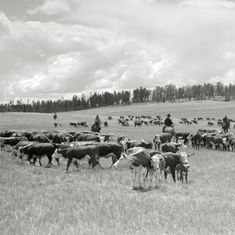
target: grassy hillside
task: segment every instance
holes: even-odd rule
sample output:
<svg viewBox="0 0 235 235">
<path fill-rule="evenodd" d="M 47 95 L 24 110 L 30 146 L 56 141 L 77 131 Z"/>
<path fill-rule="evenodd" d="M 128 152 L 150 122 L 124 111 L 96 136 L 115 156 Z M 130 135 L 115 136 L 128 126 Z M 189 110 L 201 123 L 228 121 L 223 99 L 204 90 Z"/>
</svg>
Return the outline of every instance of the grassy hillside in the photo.
<svg viewBox="0 0 235 235">
<path fill-rule="evenodd" d="M 51 168 L 29 166 L 27 162 L 21 162 L 9 156 L 9 152 L 0 152 L 0 228 L 1 234 L 235 234 L 235 153 L 210 150 L 201 150 L 197 151 L 189 148 L 188 152 L 196 152 L 190 159 L 189 185 L 178 183 L 174 184 L 169 174 L 167 182 L 163 182 L 161 188 L 144 192 L 130 191 L 131 175 L 128 169 L 113 170 L 97 168 L 93 170 L 88 169 L 87 162 L 82 162 L 78 171 L 71 166 L 69 175 L 64 173 L 66 161 L 62 160 L 62 166 L 57 168 L 56 164 Z M 117 135 L 126 135 L 136 139 L 152 140 L 154 134 L 160 132 L 162 127 L 147 127 L 135 128 L 132 122 L 130 128 L 120 127 L 117 123 L 117 118 L 121 115 L 135 114 L 156 115 L 160 114 L 164 116 L 170 112 L 177 123 L 179 117 L 223 117 L 225 113 L 231 118 L 235 117 L 234 103 L 202 102 L 190 102 L 192 103 L 135 105 L 119 107 L 109 107 L 77 112 L 58 113 L 59 120 L 64 126 L 59 129 L 74 130 L 86 130 L 81 128 L 70 128 L 68 124 L 72 120 L 93 122 L 95 115 L 99 114 L 105 121 L 109 115 L 114 116 L 114 120 L 109 122 L 109 128 L 102 128 L 103 133 L 111 132 Z M 10 129 L 54 129 L 52 114 L 0 113 L 1 130 Z M 184 126 L 177 124 L 175 129 L 195 131 L 199 128 L 208 126 L 204 120 L 198 125 Z M 43 159 L 43 166 L 47 164 L 47 159 Z"/>
</svg>

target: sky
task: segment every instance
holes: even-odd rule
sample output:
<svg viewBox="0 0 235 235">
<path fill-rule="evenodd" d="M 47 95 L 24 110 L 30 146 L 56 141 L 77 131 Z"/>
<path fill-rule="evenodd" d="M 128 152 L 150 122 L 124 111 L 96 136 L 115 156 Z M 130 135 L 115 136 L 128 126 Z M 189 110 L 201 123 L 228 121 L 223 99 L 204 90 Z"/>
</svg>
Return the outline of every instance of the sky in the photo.
<svg viewBox="0 0 235 235">
<path fill-rule="evenodd" d="M 63 97 L 70 97 L 74 94 L 78 94 L 105 90 L 109 91 L 134 89 L 140 87 L 152 88 L 158 85 L 163 86 L 171 83 L 178 87 L 187 85 L 222 82 L 226 84 L 235 83 L 235 1 L 231 0 L 32 0 L 0 0 L 0 102 L 16 99 L 53 99 Z"/>
</svg>

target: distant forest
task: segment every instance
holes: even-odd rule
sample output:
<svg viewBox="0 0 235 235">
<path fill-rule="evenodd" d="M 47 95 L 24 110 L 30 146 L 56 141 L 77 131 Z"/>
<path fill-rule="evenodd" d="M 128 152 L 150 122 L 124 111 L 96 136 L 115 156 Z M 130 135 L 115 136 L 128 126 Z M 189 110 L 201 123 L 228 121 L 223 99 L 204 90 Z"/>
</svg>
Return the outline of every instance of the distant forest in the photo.
<svg viewBox="0 0 235 235">
<path fill-rule="evenodd" d="M 58 112 L 82 110 L 97 107 L 116 105 L 128 105 L 132 103 L 155 102 L 181 102 L 193 100 L 217 100 L 228 101 L 235 100 L 235 84 L 225 85 L 219 82 L 215 85 L 208 83 L 201 85 L 195 85 L 176 88 L 176 85 L 157 86 L 153 89 L 147 89 L 142 87 L 129 91 L 125 90 L 125 91 L 104 92 L 100 93 L 94 92 L 88 97 L 83 94 L 79 97 L 75 94 L 71 100 L 62 98 L 57 100 L 35 100 L 25 103 L 20 100 L 13 101 L 13 100 L 6 104 L 0 104 L 0 112 L 36 112 L 45 113 Z"/>
</svg>

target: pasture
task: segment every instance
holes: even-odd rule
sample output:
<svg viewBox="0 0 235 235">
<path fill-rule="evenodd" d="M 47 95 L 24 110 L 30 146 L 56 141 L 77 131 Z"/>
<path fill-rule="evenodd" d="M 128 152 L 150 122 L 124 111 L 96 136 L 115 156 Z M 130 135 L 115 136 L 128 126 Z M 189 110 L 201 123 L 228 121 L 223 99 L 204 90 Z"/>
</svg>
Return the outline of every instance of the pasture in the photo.
<svg viewBox="0 0 235 235">
<path fill-rule="evenodd" d="M 160 188 L 142 192 L 129 189 L 131 174 L 128 169 L 120 169 L 116 170 L 96 168 L 92 170 L 88 169 L 87 163 L 82 161 L 78 170 L 71 168 L 69 174 L 64 174 L 66 161 L 62 159 L 62 165 L 58 168 L 55 163 L 52 168 L 30 166 L 27 162 L 23 162 L 12 158 L 8 152 L 0 152 L 0 228 L 1 234 L 235 234 L 235 152 L 210 150 L 203 149 L 197 150 L 189 148 L 187 153 L 196 152 L 190 159 L 189 184 L 174 183 L 170 175 L 168 175 L 167 183 L 163 181 Z M 89 130 L 94 118 L 98 114 L 104 122 L 108 116 L 113 116 L 107 128 L 102 127 L 101 133 L 112 133 L 116 136 L 125 135 L 137 140 L 152 140 L 155 134 L 161 132 L 162 126 L 150 126 L 134 127 L 132 122 L 129 127 L 122 127 L 116 122 L 120 115 L 161 115 L 164 119 L 167 113 L 171 113 L 175 126 L 176 131 L 190 131 L 195 132 L 200 128 L 222 129 L 218 127 L 208 127 L 206 121 L 190 125 L 182 125 L 178 124 L 180 117 L 207 117 L 222 118 L 226 113 L 229 118 L 235 119 L 235 102 L 228 103 L 207 101 L 170 104 L 139 104 L 127 106 L 108 107 L 82 111 L 63 113 L 58 113 L 58 121 L 63 127 L 54 128 L 53 114 L 17 113 L 0 113 L 0 130 L 12 129 L 23 130 L 70 130 L 76 131 Z M 68 126 L 70 121 L 88 121 L 89 128 Z M 109 164 L 108 160 L 104 160 L 103 165 Z M 43 159 L 43 165 L 46 165 L 47 159 Z"/>
</svg>

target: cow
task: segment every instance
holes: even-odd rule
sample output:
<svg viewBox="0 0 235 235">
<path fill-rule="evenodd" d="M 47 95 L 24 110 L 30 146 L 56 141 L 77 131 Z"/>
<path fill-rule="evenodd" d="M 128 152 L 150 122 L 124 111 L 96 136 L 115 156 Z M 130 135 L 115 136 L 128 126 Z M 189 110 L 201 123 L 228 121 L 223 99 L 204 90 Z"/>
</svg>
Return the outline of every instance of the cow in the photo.
<svg viewBox="0 0 235 235">
<path fill-rule="evenodd" d="M 163 156 L 165 160 L 165 169 L 170 168 L 170 171 L 172 175 L 173 181 L 176 182 L 175 175 L 176 166 L 179 164 L 182 164 L 185 168 L 189 168 L 190 166 L 187 158 L 187 154 L 184 152 L 180 152 L 182 153 L 162 153 Z M 165 177 L 165 181 L 167 178 L 167 171 L 164 172 Z"/>
<path fill-rule="evenodd" d="M 111 156 L 108 154 L 112 154 L 112 165 L 119 159 L 124 151 L 123 146 L 121 144 L 117 143 L 97 143 L 96 145 L 98 153 L 98 159 L 103 157 L 107 157 Z"/>
<path fill-rule="evenodd" d="M 198 132 L 194 135 L 192 133 L 187 137 L 190 142 L 191 140 L 192 147 L 197 148 L 195 149 L 199 149 L 199 148 L 204 146 L 205 144 L 204 139 L 207 134 Z"/>
<path fill-rule="evenodd" d="M 162 174 L 163 171 L 164 173 L 165 165 L 165 160 L 163 156 L 159 153 L 155 153 L 155 154 L 151 156 L 151 166 L 153 166 L 149 169 L 150 181 L 150 186 L 149 186 L 151 189 L 153 175 L 155 175 L 156 183 L 156 188 L 160 187 L 161 180 Z"/>
<path fill-rule="evenodd" d="M 215 135 L 216 136 L 211 135 L 207 135 L 206 138 L 206 144 L 207 148 L 209 148 L 219 150 L 227 150 L 226 139 L 221 136 Z"/>
<path fill-rule="evenodd" d="M 121 125 L 125 127 L 128 127 L 129 126 L 129 122 L 125 120 L 123 120 L 122 122 L 121 120 Z"/>
<path fill-rule="evenodd" d="M 45 155 L 47 156 L 48 160 L 47 168 L 48 166 L 49 168 L 52 164 L 52 156 L 56 149 L 56 145 L 52 143 L 33 143 L 23 147 L 19 147 L 19 150 L 22 155 L 22 153 L 28 155 L 28 160 L 30 164 L 34 164 L 35 165 L 37 159 L 39 159 L 39 162 L 40 166 L 42 165 L 40 159 Z M 59 162 L 57 161 L 58 166 L 59 166 Z M 31 162 L 31 159 L 33 159 L 33 162 Z"/>
<path fill-rule="evenodd" d="M 214 122 L 212 121 L 208 121 L 207 125 L 208 123 L 208 126 L 214 126 Z"/>
<path fill-rule="evenodd" d="M 141 127 L 143 122 L 142 120 L 135 120 L 134 123 L 135 128 L 137 125 L 137 127 Z"/>
<path fill-rule="evenodd" d="M 125 154 L 124 153 L 116 163 L 114 163 L 112 167 L 116 169 L 122 167 L 128 167 L 131 169 L 132 173 L 132 182 L 130 188 L 131 189 L 135 189 L 134 184 L 137 176 L 138 180 L 138 188 L 136 189 L 141 189 L 145 188 L 145 183 L 148 175 L 147 172 L 152 168 L 151 157 L 147 150 L 145 148 L 139 147 L 135 147 L 128 150 L 127 155 Z M 142 186 L 141 179 L 143 176 L 143 184 Z"/>
<path fill-rule="evenodd" d="M 177 143 L 172 142 L 168 143 L 164 143 L 162 146 L 162 152 L 170 152 L 175 153 L 179 151 L 180 150 L 187 148 L 187 146 L 182 143 L 177 144 L 179 143 Z"/>
<path fill-rule="evenodd" d="M 68 125 L 75 127 L 77 127 L 77 122 L 70 122 L 70 124 Z"/>
<path fill-rule="evenodd" d="M 57 150 L 59 154 L 61 154 L 67 161 L 66 174 L 73 159 L 79 160 L 82 159 L 88 155 L 89 157 L 89 167 L 90 165 L 93 169 L 98 163 L 98 149 L 96 145 L 89 145 L 85 146 L 74 146 L 66 148 L 60 148 Z M 77 167 L 77 164 L 76 165 Z"/>
<path fill-rule="evenodd" d="M 79 126 L 88 127 L 87 122 L 77 122 L 77 126 Z"/>
</svg>

